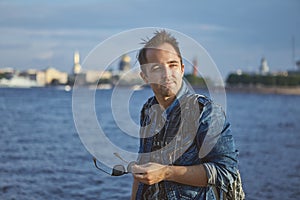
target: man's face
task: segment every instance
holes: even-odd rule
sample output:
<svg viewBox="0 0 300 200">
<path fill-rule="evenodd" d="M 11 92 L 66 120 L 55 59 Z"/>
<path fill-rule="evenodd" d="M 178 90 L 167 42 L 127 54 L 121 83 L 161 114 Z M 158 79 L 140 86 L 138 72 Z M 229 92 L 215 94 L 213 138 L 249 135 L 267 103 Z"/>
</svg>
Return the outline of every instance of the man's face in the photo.
<svg viewBox="0 0 300 200">
<path fill-rule="evenodd" d="M 170 44 L 164 43 L 156 48 L 151 49 L 147 49 L 146 54 L 147 65 L 143 66 L 144 72 L 140 72 L 142 77 L 146 83 L 150 84 L 151 87 L 156 96 L 159 96 L 166 99 L 166 98 L 173 97 L 177 94 L 181 87 L 182 83 L 182 79 L 184 72 L 184 65 L 180 63 L 180 59 L 175 50 Z"/>
</svg>

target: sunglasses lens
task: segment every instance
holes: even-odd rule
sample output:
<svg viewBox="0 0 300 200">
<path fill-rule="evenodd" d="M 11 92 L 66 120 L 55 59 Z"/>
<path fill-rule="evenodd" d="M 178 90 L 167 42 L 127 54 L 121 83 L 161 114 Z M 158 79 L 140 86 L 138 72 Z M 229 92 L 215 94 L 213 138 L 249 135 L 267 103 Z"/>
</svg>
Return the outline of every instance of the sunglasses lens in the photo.
<svg viewBox="0 0 300 200">
<path fill-rule="evenodd" d="M 115 166 L 114 166 L 112 174 L 112 176 L 120 176 L 124 174 L 125 174 L 125 167 L 122 165 L 117 165 Z"/>
<path fill-rule="evenodd" d="M 129 163 L 127 167 L 127 171 L 128 173 L 132 173 L 132 166 L 138 163 L 135 161 L 133 161 Z"/>
</svg>

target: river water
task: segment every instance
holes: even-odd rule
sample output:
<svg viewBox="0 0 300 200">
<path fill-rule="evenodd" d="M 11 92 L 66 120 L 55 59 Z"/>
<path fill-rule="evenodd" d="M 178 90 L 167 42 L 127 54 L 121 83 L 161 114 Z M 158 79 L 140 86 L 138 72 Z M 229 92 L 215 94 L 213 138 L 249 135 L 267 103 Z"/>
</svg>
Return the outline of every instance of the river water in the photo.
<svg viewBox="0 0 300 200">
<path fill-rule="evenodd" d="M 72 93 L 52 88 L 14 89 L 6 88 L 0 88 L 0 159 L 0 199 L 35 199 L 129 199 L 132 179 L 130 174 L 119 177 L 110 177 L 95 168 L 92 161 L 92 156 L 80 140 L 75 127 L 72 110 Z M 248 199 L 299 199 L 300 193 L 300 161 L 299 157 L 300 143 L 300 96 L 260 94 L 227 93 L 227 116 L 232 125 L 232 129 L 240 154 L 239 164 L 245 191 Z M 96 111 L 99 115 L 99 120 L 106 132 L 115 133 L 107 136 L 118 145 L 131 151 L 136 151 L 138 147 L 138 141 L 129 137 L 119 135 L 120 130 L 113 122 L 113 117 L 109 108 L 112 90 L 98 90 L 96 94 Z M 137 123 L 141 106 L 151 94 L 150 88 L 134 92 L 131 100 L 130 113 L 133 121 Z M 130 91 L 124 87 L 125 93 Z"/>
</svg>

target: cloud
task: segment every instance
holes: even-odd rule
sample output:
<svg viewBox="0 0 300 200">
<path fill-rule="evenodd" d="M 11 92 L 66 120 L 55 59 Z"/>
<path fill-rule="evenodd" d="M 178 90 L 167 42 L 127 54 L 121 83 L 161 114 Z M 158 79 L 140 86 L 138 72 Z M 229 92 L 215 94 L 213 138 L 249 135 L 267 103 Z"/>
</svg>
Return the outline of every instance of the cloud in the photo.
<svg viewBox="0 0 300 200">
<path fill-rule="evenodd" d="M 300 3 L 296 1 L 282 1 L 278 0 L 270 1 L 261 1 L 241 2 L 237 0 L 230 0 L 225 2 L 193 1 L 186 3 L 174 0 L 171 5 L 169 1 L 140 1 L 134 0 L 129 2 L 120 0 L 104 1 L 89 0 L 85 1 L 58 0 L 48 1 L 29 0 L 25 2 L 2 0 L 0 4 L 0 31 L 1 35 L 0 44 L 0 66 L 13 66 L 32 65 L 38 67 L 43 61 L 30 63 L 33 59 L 45 59 L 45 62 L 61 67 L 72 65 L 72 55 L 75 50 L 79 50 L 83 57 L 96 45 L 107 38 L 122 31 L 133 28 L 155 26 L 177 30 L 191 37 L 208 48 L 210 52 L 225 70 L 233 63 L 240 67 L 244 63 L 243 58 L 249 55 L 240 55 L 244 52 L 256 56 L 258 52 L 254 52 L 257 48 L 267 52 L 270 57 L 270 63 L 285 60 L 289 64 L 290 58 L 278 56 L 278 52 L 288 51 L 291 35 L 300 36 L 299 24 L 300 16 L 298 10 Z M 225 52 L 241 52 L 236 56 Z M 296 38 L 296 47 L 299 47 L 300 38 Z M 251 62 L 255 63 L 261 58 L 254 58 Z M 246 48 L 250 51 L 240 51 Z"/>
</svg>

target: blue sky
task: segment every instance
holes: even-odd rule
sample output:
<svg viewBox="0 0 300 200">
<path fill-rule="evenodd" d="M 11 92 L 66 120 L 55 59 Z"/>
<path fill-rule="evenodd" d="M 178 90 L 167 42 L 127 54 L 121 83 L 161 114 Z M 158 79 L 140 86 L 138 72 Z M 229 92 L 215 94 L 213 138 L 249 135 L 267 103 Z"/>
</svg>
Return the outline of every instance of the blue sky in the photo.
<svg viewBox="0 0 300 200">
<path fill-rule="evenodd" d="M 73 53 L 76 49 L 80 52 L 82 59 L 98 44 L 113 35 L 129 29 L 145 27 L 162 27 L 176 30 L 193 38 L 207 50 L 217 65 L 223 77 L 232 71 L 239 69 L 246 71 L 257 71 L 260 64 L 260 59 L 265 56 L 272 71 L 282 71 L 292 69 L 292 37 L 295 37 L 296 57 L 300 58 L 300 0 L 255 0 L 251 1 L 231 0 L 226 1 L 206 0 L 195 0 L 187 1 L 177 0 L 167 1 L 155 0 L 151 1 L 145 0 L 90 0 L 72 1 L 68 0 L 62 1 L 57 0 L 51 1 L 37 1 L 0 0 L 0 68 L 11 67 L 21 70 L 31 68 L 42 69 L 51 66 L 63 71 L 70 72 L 73 64 Z M 138 37 L 136 42 L 140 42 Z"/>
</svg>

